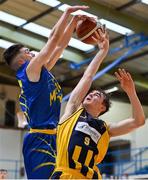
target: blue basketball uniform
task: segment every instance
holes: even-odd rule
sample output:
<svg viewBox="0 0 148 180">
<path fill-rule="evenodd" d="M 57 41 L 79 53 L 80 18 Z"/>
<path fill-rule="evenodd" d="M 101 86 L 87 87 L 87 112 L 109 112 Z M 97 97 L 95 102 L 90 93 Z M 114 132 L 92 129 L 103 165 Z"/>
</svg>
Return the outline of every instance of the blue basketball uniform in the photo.
<svg viewBox="0 0 148 180">
<path fill-rule="evenodd" d="M 24 160 L 26 172 L 29 179 L 48 179 L 51 175 L 54 169 L 55 162 L 56 144 L 55 133 L 56 135 L 56 127 L 59 120 L 60 113 L 60 109 L 62 98 L 62 92 L 60 87 L 57 81 L 54 77 L 47 69 L 43 67 L 41 71 L 40 78 L 38 82 L 33 82 L 29 81 L 26 72 L 26 68 L 29 63 L 28 61 L 20 67 L 17 72 L 16 76 L 18 80 L 19 84 L 21 88 L 20 101 L 21 108 L 25 115 L 27 119 L 30 130 L 24 137 L 23 150 Z"/>
</svg>

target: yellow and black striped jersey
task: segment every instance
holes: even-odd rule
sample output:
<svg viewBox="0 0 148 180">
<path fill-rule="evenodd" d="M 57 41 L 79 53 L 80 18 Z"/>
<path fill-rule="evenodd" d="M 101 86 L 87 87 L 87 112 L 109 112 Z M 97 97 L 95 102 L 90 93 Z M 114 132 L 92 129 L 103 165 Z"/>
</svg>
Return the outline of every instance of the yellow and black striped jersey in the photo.
<svg viewBox="0 0 148 180">
<path fill-rule="evenodd" d="M 74 113 L 66 120 L 62 123 L 58 125 L 57 132 L 57 153 L 56 168 L 55 172 L 63 168 L 64 169 L 69 168 L 77 170 L 77 171 L 87 178 L 94 179 L 98 179 L 101 177 L 99 171 L 97 167 L 97 164 L 101 162 L 103 159 L 107 151 L 109 142 L 109 136 L 106 123 L 103 121 L 99 119 L 95 119 L 84 110 L 84 108 L 81 108 Z"/>
</svg>

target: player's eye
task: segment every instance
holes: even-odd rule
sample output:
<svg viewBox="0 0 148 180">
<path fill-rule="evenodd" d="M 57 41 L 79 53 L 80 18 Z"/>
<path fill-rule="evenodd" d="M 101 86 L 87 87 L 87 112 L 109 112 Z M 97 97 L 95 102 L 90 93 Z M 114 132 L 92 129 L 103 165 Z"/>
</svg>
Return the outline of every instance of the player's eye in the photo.
<svg viewBox="0 0 148 180">
<path fill-rule="evenodd" d="M 25 49 L 25 53 L 29 54 L 28 53 L 31 51 L 29 49 Z"/>
<path fill-rule="evenodd" d="M 94 94 L 99 97 L 100 97 L 100 94 L 98 93 Z"/>
</svg>

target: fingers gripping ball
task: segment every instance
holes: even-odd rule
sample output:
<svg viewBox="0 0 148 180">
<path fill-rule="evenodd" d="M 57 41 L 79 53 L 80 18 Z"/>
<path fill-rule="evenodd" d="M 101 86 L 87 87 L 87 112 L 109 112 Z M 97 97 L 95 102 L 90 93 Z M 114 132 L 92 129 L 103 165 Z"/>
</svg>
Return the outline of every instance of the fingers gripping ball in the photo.
<svg viewBox="0 0 148 180">
<path fill-rule="evenodd" d="M 83 42 L 87 44 L 97 45 L 96 44 L 98 43 L 91 37 L 94 36 L 95 38 L 95 31 L 100 28 L 101 30 L 102 28 L 102 24 L 98 21 L 97 21 L 93 18 L 87 18 L 87 19 L 79 21 L 76 28 L 76 33 L 78 38 Z"/>
</svg>

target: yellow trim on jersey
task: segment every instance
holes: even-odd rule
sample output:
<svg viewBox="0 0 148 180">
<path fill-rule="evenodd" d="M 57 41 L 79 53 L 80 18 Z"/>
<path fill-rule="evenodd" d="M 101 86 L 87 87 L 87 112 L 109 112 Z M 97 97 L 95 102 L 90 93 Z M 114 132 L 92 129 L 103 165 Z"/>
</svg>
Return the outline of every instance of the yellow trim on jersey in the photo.
<svg viewBox="0 0 148 180">
<path fill-rule="evenodd" d="M 49 162 L 45 162 L 47 163 L 43 163 L 37 166 L 32 170 L 35 171 L 40 168 L 45 166 L 49 166 L 50 165 L 55 166 L 55 163 Z"/>
<path fill-rule="evenodd" d="M 87 155 L 85 161 L 84 165 L 85 164 L 87 166 L 89 166 L 91 160 L 93 155 L 93 151 L 89 150 L 88 149 Z"/>
<path fill-rule="evenodd" d="M 42 149 L 33 149 L 33 151 L 44 153 L 49 155 L 53 157 L 54 159 L 56 156 L 51 154 L 49 151 Z"/>
<path fill-rule="evenodd" d="M 50 146 L 51 149 L 54 155 L 55 157 L 56 155 L 55 151 L 52 147 L 51 144 L 50 144 L 44 139 L 40 137 L 38 137 L 36 138 L 42 141 L 47 145 Z"/>
<path fill-rule="evenodd" d="M 60 179 L 88 179 L 75 169 L 72 169 L 67 167 L 65 168 L 56 168 L 55 173 L 57 171 L 61 171 L 62 173 L 60 177 Z"/>
<path fill-rule="evenodd" d="M 56 129 L 33 129 L 31 127 L 29 133 L 40 133 L 52 135 L 50 134 L 56 134 Z"/>
<path fill-rule="evenodd" d="M 18 81 L 20 88 L 22 88 L 22 82 L 23 81 L 19 80 Z"/>
<path fill-rule="evenodd" d="M 77 170 L 81 170 L 82 166 L 82 164 L 77 161 L 74 160 L 75 164 L 76 164 L 76 168 Z"/>
<path fill-rule="evenodd" d="M 82 147 L 76 145 L 74 151 L 72 158 L 72 159 L 76 159 L 74 160 L 78 161 L 78 157 L 79 158 Z"/>
<path fill-rule="evenodd" d="M 93 169 L 92 169 L 88 167 L 88 171 L 86 177 L 90 179 L 92 179 L 94 174 L 94 173 Z"/>
<path fill-rule="evenodd" d="M 82 148 L 82 147 L 76 145 L 74 151 L 72 158 L 73 159 L 76 161 L 78 161 Z M 77 163 L 76 165 L 76 169 L 79 167 L 79 164 L 77 168 Z"/>
<path fill-rule="evenodd" d="M 23 94 L 20 94 L 20 97 L 26 101 L 26 99 Z"/>
<path fill-rule="evenodd" d="M 23 112 L 28 120 L 30 121 L 30 119 L 27 112 L 25 112 L 27 111 Z"/>
<path fill-rule="evenodd" d="M 57 155 L 56 162 L 57 168 L 62 167 L 69 167 L 69 157 L 67 149 L 68 149 L 69 143 L 73 129 L 78 118 L 82 112 L 83 110 L 83 108 L 78 109 L 76 112 L 75 112 L 63 122 L 62 123 L 58 125 L 57 130 Z"/>
<path fill-rule="evenodd" d="M 101 152 L 100 150 L 96 161 L 98 163 L 100 163 L 101 162 L 106 154 L 108 148 L 110 137 L 107 130 L 106 130 L 99 140 L 98 146 L 97 144 L 98 149 L 101 149 Z"/>
<path fill-rule="evenodd" d="M 21 102 L 20 101 L 20 105 L 21 105 L 25 107 L 29 110 L 28 106 L 25 104 Z"/>
<path fill-rule="evenodd" d="M 21 94 L 25 93 L 24 92 L 22 87 L 23 85 L 22 86 L 22 81 L 20 80 L 18 80 L 19 85 L 21 89 Z"/>
<path fill-rule="evenodd" d="M 80 108 L 72 114 L 66 119 L 61 123 L 59 121 L 58 125 L 61 125 L 65 123 L 66 121 L 71 120 L 72 117 L 80 111 L 81 111 L 81 112 L 85 109 L 82 107 Z"/>
</svg>

